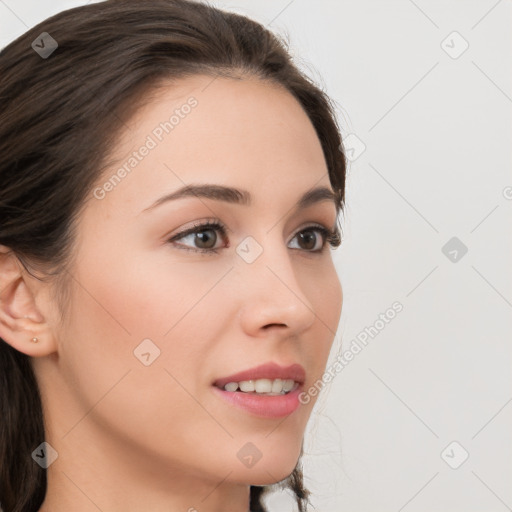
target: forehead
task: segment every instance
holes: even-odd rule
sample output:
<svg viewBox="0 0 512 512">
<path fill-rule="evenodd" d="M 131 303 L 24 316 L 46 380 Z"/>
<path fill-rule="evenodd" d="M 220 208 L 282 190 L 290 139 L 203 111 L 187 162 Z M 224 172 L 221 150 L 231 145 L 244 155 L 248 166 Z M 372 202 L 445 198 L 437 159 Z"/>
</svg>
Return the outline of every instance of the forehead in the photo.
<svg viewBox="0 0 512 512">
<path fill-rule="evenodd" d="M 111 165 L 103 176 L 100 185 L 121 169 L 122 182 L 115 186 L 115 193 L 108 193 L 105 203 L 121 199 L 121 189 L 124 202 L 141 204 L 151 202 L 156 193 L 167 192 L 194 182 L 227 184 L 253 190 L 255 196 L 262 192 L 269 193 L 278 186 L 295 195 L 317 184 L 330 185 L 322 149 L 314 128 L 302 107 L 289 91 L 279 85 L 251 77 L 231 78 L 196 75 L 160 87 L 143 98 L 144 104 L 126 123 L 118 143 L 112 151 Z"/>
</svg>

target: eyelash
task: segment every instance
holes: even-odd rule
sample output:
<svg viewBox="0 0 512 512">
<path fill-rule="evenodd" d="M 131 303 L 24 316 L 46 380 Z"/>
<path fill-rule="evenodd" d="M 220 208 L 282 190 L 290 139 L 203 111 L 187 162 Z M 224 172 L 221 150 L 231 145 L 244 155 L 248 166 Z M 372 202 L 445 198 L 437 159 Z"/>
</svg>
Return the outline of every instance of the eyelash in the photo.
<svg viewBox="0 0 512 512">
<path fill-rule="evenodd" d="M 334 248 L 338 247 L 341 243 L 341 239 L 340 234 L 337 228 L 333 230 L 327 228 L 321 225 L 310 225 L 300 231 L 296 235 L 304 232 L 315 231 L 320 232 L 324 238 L 324 242 L 320 250 L 312 251 L 304 250 L 304 252 L 316 254 L 321 254 L 325 252 L 327 248 L 327 244 Z M 229 231 L 225 225 L 219 221 L 214 221 L 208 220 L 207 222 L 195 224 L 190 228 L 178 234 L 167 240 L 170 243 L 174 242 L 183 238 L 191 234 L 194 234 L 209 230 L 219 231 L 224 239 Z M 195 249 L 177 244 L 179 249 L 209 255 L 218 254 L 219 249 Z"/>
</svg>

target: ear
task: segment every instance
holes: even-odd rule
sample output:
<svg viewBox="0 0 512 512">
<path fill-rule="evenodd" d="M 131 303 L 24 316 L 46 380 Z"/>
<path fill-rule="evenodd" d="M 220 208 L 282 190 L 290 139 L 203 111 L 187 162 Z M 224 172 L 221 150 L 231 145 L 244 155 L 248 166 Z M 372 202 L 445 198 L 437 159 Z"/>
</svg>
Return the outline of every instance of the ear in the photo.
<svg viewBox="0 0 512 512">
<path fill-rule="evenodd" d="M 0 244 L 0 337 L 18 351 L 32 357 L 38 357 L 48 355 L 56 351 L 57 347 L 55 335 L 43 313 L 36 303 L 36 298 L 43 287 L 48 285 L 30 276 L 12 250 Z M 37 338 L 37 343 L 30 340 Z"/>
</svg>

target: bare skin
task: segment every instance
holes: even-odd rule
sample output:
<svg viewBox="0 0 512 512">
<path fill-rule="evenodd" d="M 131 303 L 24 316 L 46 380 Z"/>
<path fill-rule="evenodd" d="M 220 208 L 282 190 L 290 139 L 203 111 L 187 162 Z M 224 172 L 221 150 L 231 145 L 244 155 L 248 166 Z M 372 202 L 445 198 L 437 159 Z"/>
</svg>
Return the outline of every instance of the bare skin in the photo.
<svg viewBox="0 0 512 512">
<path fill-rule="evenodd" d="M 297 212 L 295 205 L 304 193 L 319 186 L 331 187 L 320 142 L 305 112 L 286 90 L 254 78 L 232 79 L 197 75 L 164 88 L 129 121 L 119 145 L 112 149 L 116 161 L 97 184 L 106 192 L 90 196 L 79 218 L 72 269 L 71 297 L 62 322 L 50 285 L 32 278 L 6 248 L 0 245 L 0 336 L 19 351 L 31 356 L 45 410 L 46 440 L 59 454 L 48 470 L 48 491 L 41 512 L 137 511 L 248 512 L 249 486 L 270 484 L 288 477 L 295 466 L 315 398 L 284 418 L 263 418 L 232 406 L 212 392 L 213 380 L 272 361 L 284 366 L 299 362 L 306 371 L 305 390 L 322 377 L 341 314 L 342 291 L 327 241 L 321 253 L 323 235 L 317 231 L 313 250 L 303 244 L 297 235 L 314 224 L 333 228 L 337 219 L 334 203 L 325 199 Z M 206 198 L 186 197 L 146 209 L 164 195 L 192 183 L 218 184 L 247 190 L 253 198 L 250 206 Z M 168 240 L 198 221 L 218 220 L 229 228 L 225 237 L 216 229 L 204 233 L 218 252 L 206 254 L 183 248 L 201 250 L 200 240 L 194 233 L 172 243 Z M 146 141 L 149 134 L 158 143 L 113 187 L 103 185 Z M 158 141 L 154 130 L 193 95 L 198 104 Z M 235 250 L 250 235 L 264 251 L 249 264 Z M 147 338 L 161 351 L 147 367 L 133 352 Z M 263 454 L 254 467 L 246 467 L 236 454 L 249 441 Z"/>
</svg>

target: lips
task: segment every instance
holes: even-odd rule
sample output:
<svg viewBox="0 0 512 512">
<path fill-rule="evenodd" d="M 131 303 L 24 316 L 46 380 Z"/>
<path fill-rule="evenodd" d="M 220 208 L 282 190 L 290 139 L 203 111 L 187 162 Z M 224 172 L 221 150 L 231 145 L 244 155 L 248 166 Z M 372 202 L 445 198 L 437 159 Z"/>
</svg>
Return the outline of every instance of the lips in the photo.
<svg viewBox="0 0 512 512">
<path fill-rule="evenodd" d="M 226 384 L 233 382 L 237 382 L 261 379 L 271 379 L 269 380 L 280 379 L 285 380 L 290 379 L 296 381 L 300 385 L 304 383 L 306 376 L 304 368 L 299 364 L 293 364 L 289 366 L 281 366 L 275 363 L 271 362 L 241 372 L 217 379 L 213 384 L 216 387 L 223 389 Z"/>
</svg>

